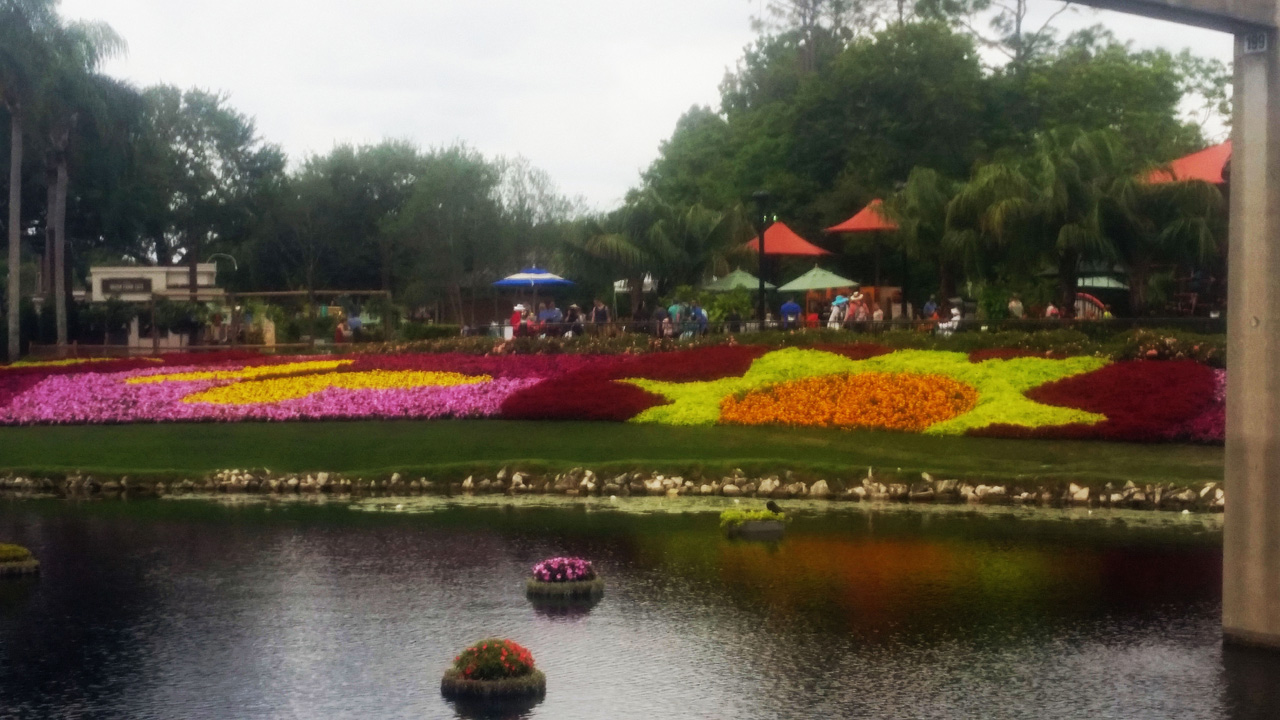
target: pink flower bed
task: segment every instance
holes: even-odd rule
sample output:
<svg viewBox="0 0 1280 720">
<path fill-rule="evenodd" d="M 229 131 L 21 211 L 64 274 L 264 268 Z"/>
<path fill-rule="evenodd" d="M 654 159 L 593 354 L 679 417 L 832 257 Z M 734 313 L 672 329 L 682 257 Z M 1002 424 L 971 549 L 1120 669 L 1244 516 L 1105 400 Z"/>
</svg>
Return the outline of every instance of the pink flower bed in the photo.
<svg viewBox="0 0 1280 720">
<path fill-rule="evenodd" d="M 351 390 L 331 387 L 304 397 L 270 403 L 244 404 L 219 404 L 182 401 L 186 396 L 227 382 L 223 381 L 173 381 L 138 384 L 126 383 L 129 378 L 188 370 L 208 369 L 204 366 L 193 368 L 156 368 L 118 373 L 61 374 L 49 376 L 17 395 L 0 412 L 0 424 L 86 424 L 197 421 L 231 421 L 258 420 L 275 421 L 374 418 L 410 418 L 487 417 L 496 415 L 503 401 L 513 393 L 538 382 L 537 378 L 497 378 L 488 382 L 454 386 Z"/>
</svg>

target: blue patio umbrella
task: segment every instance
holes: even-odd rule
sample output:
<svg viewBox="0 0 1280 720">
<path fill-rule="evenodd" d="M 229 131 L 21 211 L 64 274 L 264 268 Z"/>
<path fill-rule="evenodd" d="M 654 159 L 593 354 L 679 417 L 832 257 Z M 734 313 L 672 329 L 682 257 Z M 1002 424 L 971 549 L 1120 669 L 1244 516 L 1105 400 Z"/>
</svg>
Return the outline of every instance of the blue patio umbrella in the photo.
<svg viewBox="0 0 1280 720">
<path fill-rule="evenodd" d="M 575 285 L 572 281 L 567 280 L 562 277 L 537 267 L 529 267 L 491 284 L 496 287 L 515 288 L 529 288 L 533 290 L 533 304 L 537 304 L 538 289 L 545 287 L 559 287 Z"/>
<path fill-rule="evenodd" d="M 518 273 L 511 275 L 493 283 L 495 287 L 536 288 L 540 287 L 573 285 L 574 283 L 559 276 L 537 267 L 530 267 L 522 270 Z"/>
</svg>

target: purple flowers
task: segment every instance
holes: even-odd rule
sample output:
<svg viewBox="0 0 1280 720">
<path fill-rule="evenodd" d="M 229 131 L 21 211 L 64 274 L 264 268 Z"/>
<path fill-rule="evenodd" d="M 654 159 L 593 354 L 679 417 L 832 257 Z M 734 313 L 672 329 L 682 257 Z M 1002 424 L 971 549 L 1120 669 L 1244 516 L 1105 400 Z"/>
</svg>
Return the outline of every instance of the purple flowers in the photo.
<svg viewBox="0 0 1280 720">
<path fill-rule="evenodd" d="M 595 579 L 596 575 L 591 562 L 581 558 L 573 557 L 555 557 L 543 561 L 533 566 L 532 573 L 534 579 L 541 582 L 556 583 L 587 581 Z"/>
</svg>

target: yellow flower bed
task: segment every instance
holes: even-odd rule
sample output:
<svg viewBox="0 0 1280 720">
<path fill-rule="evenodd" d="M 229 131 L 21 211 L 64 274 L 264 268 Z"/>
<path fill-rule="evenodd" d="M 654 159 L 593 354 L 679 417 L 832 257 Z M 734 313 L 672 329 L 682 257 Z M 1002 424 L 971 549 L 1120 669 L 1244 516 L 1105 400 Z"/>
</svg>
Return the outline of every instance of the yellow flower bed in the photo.
<svg viewBox="0 0 1280 720">
<path fill-rule="evenodd" d="M 305 397 L 329 388 L 341 388 L 355 390 L 383 390 L 428 387 L 444 387 L 488 382 L 493 378 L 486 375 L 471 376 L 450 372 L 396 371 L 371 370 L 363 372 L 318 374 L 253 380 L 212 388 L 186 396 L 183 401 L 187 403 L 240 404 L 272 403 Z"/>
<path fill-rule="evenodd" d="M 181 373 L 148 375 L 132 378 L 126 381 L 131 384 L 217 380 L 249 380 L 266 377 L 313 372 L 329 372 L 352 363 L 352 360 L 328 360 L 268 365 L 250 366 L 232 370 L 197 371 Z"/>
<path fill-rule="evenodd" d="M 746 425 L 782 424 L 800 426 L 886 429 L 919 433 L 935 424 L 955 418 L 973 409 L 978 401 L 978 392 L 974 387 L 941 375 L 927 374 L 868 372 L 857 374 L 819 376 L 782 383 L 737 396 L 726 397 L 721 404 L 721 422 Z"/>
</svg>

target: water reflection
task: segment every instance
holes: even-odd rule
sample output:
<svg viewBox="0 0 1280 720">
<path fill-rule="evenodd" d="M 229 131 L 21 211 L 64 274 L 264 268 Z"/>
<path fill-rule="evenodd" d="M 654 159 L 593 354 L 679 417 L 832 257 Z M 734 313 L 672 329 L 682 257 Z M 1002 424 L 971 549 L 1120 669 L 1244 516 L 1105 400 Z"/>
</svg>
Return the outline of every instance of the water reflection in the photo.
<svg viewBox="0 0 1280 720">
<path fill-rule="evenodd" d="M 0 587 L 0 715 L 22 718 L 253 717 L 807 718 L 812 717 L 1260 718 L 1280 716 L 1274 661 L 1223 650 L 1219 642 L 1220 541 L 1211 527 L 1136 527 L 1121 515 L 1085 524 L 1023 514 L 802 513 L 781 543 L 729 542 L 719 535 L 714 515 L 599 511 L 595 508 L 437 506 L 422 514 L 357 512 L 345 506 L 155 502 L 84 504 L 32 502 L 0 505 L 0 537 L 33 547 L 46 571 L 35 584 Z M 439 698 L 439 677 L 458 648 L 490 635 L 507 635 L 531 648 L 548 676 L 548 697 L 532 707 L 463 707 Z M 589 556 L 610 584 L 596 604 L 550 607 L 525 599 L 522 583 L 534 561 L 553 555 Z"/>
</svg>

